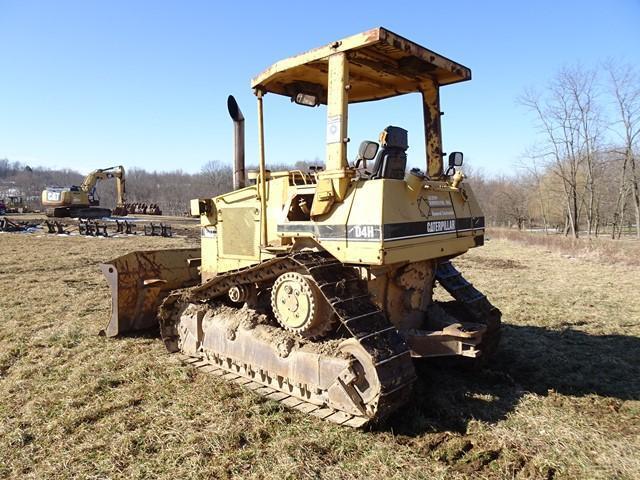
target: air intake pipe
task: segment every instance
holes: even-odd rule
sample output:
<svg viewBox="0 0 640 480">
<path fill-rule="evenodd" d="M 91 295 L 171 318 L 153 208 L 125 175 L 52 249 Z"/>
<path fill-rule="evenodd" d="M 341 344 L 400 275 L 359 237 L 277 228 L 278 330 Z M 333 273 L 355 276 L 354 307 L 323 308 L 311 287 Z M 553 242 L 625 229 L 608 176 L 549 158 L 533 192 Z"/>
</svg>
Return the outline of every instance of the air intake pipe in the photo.
<svg viewBox="0 0 640 480">
<path fill-rule="evenodd" d="M 227 102 L 229 113 L 234 123 L 234 158 L 233 181 L 233 186 L 234 190 L 246 187 L 245 186 L 245 152 L 244 117 L 234 97 L 230 95 Z"/>
</svg>

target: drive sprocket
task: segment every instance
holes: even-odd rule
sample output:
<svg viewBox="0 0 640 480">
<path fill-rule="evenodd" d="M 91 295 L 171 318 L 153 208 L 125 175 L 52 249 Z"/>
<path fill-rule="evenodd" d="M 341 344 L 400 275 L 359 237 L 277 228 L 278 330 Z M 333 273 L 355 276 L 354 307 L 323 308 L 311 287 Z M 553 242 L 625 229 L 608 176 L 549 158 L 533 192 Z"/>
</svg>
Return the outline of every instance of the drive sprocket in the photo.
<svg viewBox="0 0 640 480">
<path fill-rule="evenodd" d="M 274 315 L 282 327 L 304 338 L 320 338 L 331 329 L 333 316 L 327 303 L 311 276 L 294 271 L 281 274 L 275 281 L 271 290 L 271 304 Z"/>
</svg>

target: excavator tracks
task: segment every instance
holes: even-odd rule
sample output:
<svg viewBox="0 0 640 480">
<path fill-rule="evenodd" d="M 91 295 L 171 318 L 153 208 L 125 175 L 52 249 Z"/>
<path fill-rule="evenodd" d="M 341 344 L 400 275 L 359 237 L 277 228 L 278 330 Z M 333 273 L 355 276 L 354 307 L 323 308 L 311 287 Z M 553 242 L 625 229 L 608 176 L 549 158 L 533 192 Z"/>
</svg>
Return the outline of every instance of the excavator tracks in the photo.
<svg viewBox="0 0 640 480">
<path fill-rule="evenodd" d="M 306 252 L 273 259 L 256 266 L 220 275 L 199 286 L 173 292 L 164 301 L 160 308 L 161 332 L 168 350 L 179 354 L 183 360 L 202 370 L 220 375 L 285 405 L 342 425 L 361 427 L 386 416 L 407 401 L 416 377 L 409 348 L 394 326 L 388 321 L 384 313 L 371 301 L 367 286 L 354 269 L 347 267 L 326 254 Z M 185 352 L 181 345 L 179 322 L 181 313 L 190 305 L 202 305 L 224 295 L 234 286 L 273 282 L 280 273 L 296 270 L 311 276 L 339 321 L 339 333 L 352 340 L 346 351 L 354 356 L 353 369 L 345 376 L 341 373 L 333 383 L 341 386 L 357 407 L 357 412 L 352 408 L 341 409 L 340 404 L 324 402 L 333 386 L 324 391 L 316 385 L 304 385 L 296 378 L 283 378 L 280 372 L 270 371 L 263 365 L 258 365 L 250 357 L 240 360 L 234 355 L 198 348 Z"/>
</svg>

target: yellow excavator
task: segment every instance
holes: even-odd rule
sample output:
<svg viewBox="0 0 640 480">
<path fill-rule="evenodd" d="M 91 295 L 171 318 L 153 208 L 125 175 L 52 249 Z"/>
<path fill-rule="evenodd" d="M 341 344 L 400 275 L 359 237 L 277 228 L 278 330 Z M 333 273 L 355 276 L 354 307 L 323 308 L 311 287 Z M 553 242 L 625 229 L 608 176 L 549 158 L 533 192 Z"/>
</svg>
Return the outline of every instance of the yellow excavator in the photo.
<svg viewBox="0 0 640 480">
<path fill-rule="evenodd" d="M 118 166 L 95 170 L 87 175 L 80 186 L 58 187 L 46 187 L 41 196 L 41 202 L 47 216 L 53 217 L 96 218 L 107 217 L 113 215 L 126 216 L 127 212 L 125 205 L 125 171 L 123 166 Z M 112 211 L 111 209 L 99 206 L 99 200 L 96 195 L 96 186 L 98 181 L 112 178 L 116 180 L 116 208 Z"/>
<path fill-rule="evenodd" d="M 484 216 L 461 170 L 463 153 L 451 152 L 445 171 L 440 121 L 440 87 L 471 79 L 471 70 L 384 28 L 376 28 L 276 63 L 252 80 L 258 107 L 259 171 L 249 178 L 244 165 L 244 117 L 233 97 L 228 98 L 228 108 L 235 125 L 234 191 L 212 198 L 193 199 L 190 210 L 201 222 L 201 248 L 132 252 L 101 265 L 112 292 L 112 313 L 104 334 L 110 336 L 157 327 L 168 350 L 203 371 L 213 373 L 290 407 L 342 425 L 360 427 L 385 417 L 408 402 L 416 376 L 414 362 L 425 357 L 457 357 L 476 362 L 488 360 L 499 342 L 501 314 L 452 264 L 451 259 L 484 244 Z M 270 171 L 266 168 L 262 102 L 267 94 L 288 96 L 294 103 L 311 108 L 326 104 L 326 163 L 323 171 Z M 363 140 L 353 161 L 348 158 L 348 109 L 352 103 L 374 101 L 413 93 L 422 106 L 424 129 L 417 137 L 426 144 L 424 168 L 407 169 L 409 138 L 405 128 L 384 125 L 378 141 Z M 436 285 L 450 293 L 451 301 L 437 301 L 432 294 Z"/>
</svg>

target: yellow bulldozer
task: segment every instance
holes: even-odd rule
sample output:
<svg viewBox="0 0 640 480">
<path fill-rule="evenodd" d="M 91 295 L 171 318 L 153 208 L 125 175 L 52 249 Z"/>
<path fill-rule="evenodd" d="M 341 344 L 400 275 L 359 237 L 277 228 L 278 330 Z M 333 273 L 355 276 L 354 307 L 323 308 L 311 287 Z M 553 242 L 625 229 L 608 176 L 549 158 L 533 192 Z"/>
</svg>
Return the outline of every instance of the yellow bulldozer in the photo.
<svg viewBox="0 0 640 480">
<path fill-rule="evenodd" d="M 471 70 L 383 28 L 376 28 L 276 63 L 252 80 L 258 106 L 259 171 L 249 176 L 244 163 L 244 117 L 233 97 L 228 98 L 228 108 L 235 125 L 234 191 L 212 198 L 193 199 L 190 212 L 201 219 L 201 248 L 131 252 L 101 266 L 112 291 L 112 315 L 103 334 L 110 336 L 157 327 L 168 350 L 196 367 L 235 382 L 290 407 L 342 425 L 360 427 L 383 418 L 408 402 L 416 377 L 415 360 L 432 357 L 465 357 L 472 361 L 486 360 L 498 345 L 501 313 L 455 269 L 450 259 L 484 243 L 484 216 L 460 169 L 463 159 L 461 152 L 450 153 L 445 171 L 440 122 L 439 87 L 471 79 Z M 263 100 L 268 93 L 289 97 L 294 103 L 308 107 L 327 106 L 326 167 L 310 171 L 269 171 L 265 163 Z M 424 110 L 425 169 L 407 169 L 408 133 L 399 126 L 386 126 L 376 142 L 363 140 L 353 161 L 348 158 L 348 110 L 351 103 L 375 101 L 416 92 Z M 438 284 L 453 296 L 446 302 L 434 300 L 433 291 Z"/>
<path fill-rule="evenodd" d="M 112 215 L 127 216 L 125 205 L 125 171 L 123 166 L 93 170 L 85 178 L 80 186 L 54 187 L 47 187 L 42 191 L 41 202 L 47 216 L 54 217 L 95 218 L 107 217 Z M 114 178 L 116 182 L 116 207 L 113 211 L 108 208 L 100 207 L 96 192 L 97 181 Z"/>
</svg>

